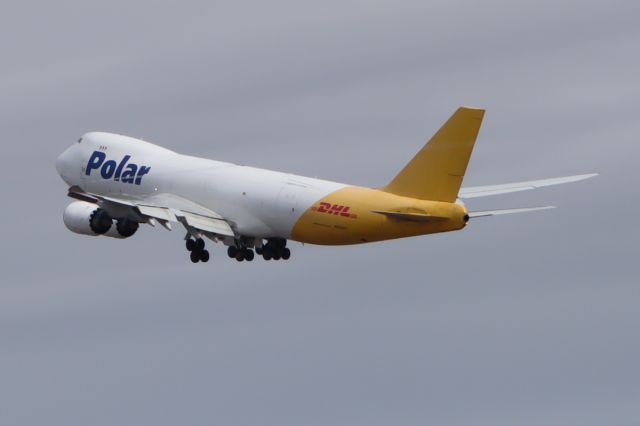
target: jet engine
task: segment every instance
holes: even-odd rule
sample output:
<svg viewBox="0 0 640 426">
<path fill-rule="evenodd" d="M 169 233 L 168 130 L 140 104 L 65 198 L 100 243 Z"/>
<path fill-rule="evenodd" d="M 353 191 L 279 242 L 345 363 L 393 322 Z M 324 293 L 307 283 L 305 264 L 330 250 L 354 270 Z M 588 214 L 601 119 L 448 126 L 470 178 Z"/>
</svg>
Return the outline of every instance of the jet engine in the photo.
<svg viewBox="0 0 640 426">
<path fill-rule="evenodd" d="M 63 220 L 66 227 L 71 231 L 78 234 L 93 236 L 102 235 L 115 238 L 126 238 L 132 236 L 138 229 L 139 223 L 130 219 L 126 218 L 115 219 L 110 216 L 107 211 L 94 204 L 83 201 L 77 201 L 68 205 L 65 209 L 63 215 Z"/>
</svg>

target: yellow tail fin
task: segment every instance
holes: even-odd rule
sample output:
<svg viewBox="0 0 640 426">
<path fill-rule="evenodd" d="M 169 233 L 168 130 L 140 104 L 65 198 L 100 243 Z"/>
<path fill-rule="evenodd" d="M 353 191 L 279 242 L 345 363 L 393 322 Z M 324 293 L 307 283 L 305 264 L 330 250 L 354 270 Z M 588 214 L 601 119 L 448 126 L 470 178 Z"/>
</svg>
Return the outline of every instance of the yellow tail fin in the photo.
<svg viewBox="0 0 640 426">
<path fill-rule="evenodd" d="M 393 194 L 426 200 L 454 202 L 457 197 L 485 111 L 477 108 L 460 107 L 393 180 L 382 190 Z"/>
</svg>

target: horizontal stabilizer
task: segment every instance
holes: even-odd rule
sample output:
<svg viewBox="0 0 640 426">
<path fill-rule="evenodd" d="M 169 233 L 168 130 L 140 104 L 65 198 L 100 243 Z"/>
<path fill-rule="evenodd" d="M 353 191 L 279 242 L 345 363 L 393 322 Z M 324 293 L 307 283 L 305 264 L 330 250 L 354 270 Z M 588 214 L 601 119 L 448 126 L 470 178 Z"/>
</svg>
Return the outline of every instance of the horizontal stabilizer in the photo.
<svg viewBox="0 0 640 426">
<path fill-rule="evenodd" d="M 525 208 L 505 209 L 486 211 L 469 212 L 469 217 L 474 218 L 492 216 L 508 214 L 528 212 L 535 211 L 551 209 L 557 208 L 554 206 L 545 206 L 543 207 Z"/>
<path fill-rule="evenodd" d="M 575 182 L 587 179 L 599 175 L 596 173 L 572 176 L 520 182 L 504 184 L 484 186 L 462 188 L 458 194 L 458 198 L 463 199 L 472 198 L 495 195 L 521 191 L 530 190 L 543 187 Z"/>
<path fill-rule="evenodd" d="M 419 213 L 409 213 L 388 211 L 372 210 L 372 214 L 373 213 L 384 215 L 392 219 L 408 221 L 421 222 L 431 222 L 445 220 L 449 218 L 443 217 L 425 214 Z"/>
</svg>

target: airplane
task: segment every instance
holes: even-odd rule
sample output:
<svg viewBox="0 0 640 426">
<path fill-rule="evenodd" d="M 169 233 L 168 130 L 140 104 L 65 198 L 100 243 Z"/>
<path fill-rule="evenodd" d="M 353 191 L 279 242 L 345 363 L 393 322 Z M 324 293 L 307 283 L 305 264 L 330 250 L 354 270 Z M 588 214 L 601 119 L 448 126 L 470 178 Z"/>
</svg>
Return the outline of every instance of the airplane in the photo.
<svg viewBox="0 0 640 426">
<path fill-rule="evenodd" d="M 173 224 L 181 224 L 186 230 L 185 245 L 192 263 L 207 262 L 210 258 L 204 238 L 227 245 L 227 255 L 239 261 L 252 261 L 257 253 L 265 260 L 289 260 L 291 253 L 287 240 L 319 245 L 348 245 L 460 230 L 473 218 L 550 209 L 554 206 L 469 212 L 464 203 L 467 199 L 515 192 L 578 181 L 593 177 L 596 173 L 487 186 L 461 187 L 485 111 L 479 108 L 460 107 L 398 174 L 383 188 L 368 188 L 184 155 L 145 141 L 117 134 L 98 132 L 86 133 L 56 159 L 56 169 L 68 186 L 68 196 L 76 200 L 67 206 L 63 214 L 63 222 L 70 231 L 81 235 L 127 238 L 135 234 L 141 223 L 171 229 Z"/>
</svg>

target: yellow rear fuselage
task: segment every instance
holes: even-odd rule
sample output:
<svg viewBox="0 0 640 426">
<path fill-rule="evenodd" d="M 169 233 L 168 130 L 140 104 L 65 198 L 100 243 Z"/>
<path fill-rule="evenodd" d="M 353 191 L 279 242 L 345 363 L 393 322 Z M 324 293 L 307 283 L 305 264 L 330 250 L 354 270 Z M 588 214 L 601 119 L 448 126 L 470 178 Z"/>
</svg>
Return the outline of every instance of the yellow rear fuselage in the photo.
<svg viewBox="0 0 640 426">
<path fill-rule="evenodd" d="M 466 208 L 462 205 L 454 203 L 423 200 L 395 195 L 381 190 L 362 187 L 346 187 L 328 195 L 316 203 L 302 215 L 294 227 L 291 236 L 294 240 L 305 243 L 328 245 L 342 245 L 363 243 L 449 231 L 458 230 L 464 227 L 468 218 Z"/>
</svg>

